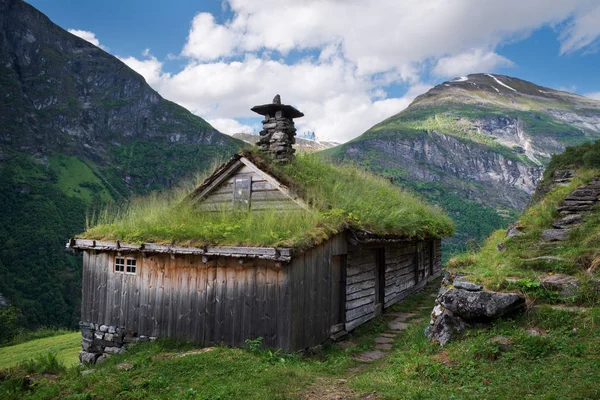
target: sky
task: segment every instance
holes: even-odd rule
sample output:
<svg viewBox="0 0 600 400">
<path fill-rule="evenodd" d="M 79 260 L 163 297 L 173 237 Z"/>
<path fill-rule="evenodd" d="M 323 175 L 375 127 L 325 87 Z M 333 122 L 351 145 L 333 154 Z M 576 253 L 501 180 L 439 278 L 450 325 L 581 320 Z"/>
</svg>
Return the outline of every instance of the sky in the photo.
<svg viewBox="0 0 600 400">
<path fill-rule="evenodd" d="M 249 110 L 252 106 L 271 102 L 275 94 L 304 113 L 305 117 L 295 120 L 298 133 L 315 132 L 318 139 L 344 142 L 356 137 L 377 123 L 401 111 L 416 97 L 437 84 L 469 73 L 486 72 L 513 76 L 544 86 L 573 92 L 600 100 L 600 51 L 600 0 L 509 0 L 495 1 L 473 0 L 195 0 L 105 0 L 101 1 L 28 0 L 60 26 L 113 54 L 139 73 L 164 97 L 185 107 L 225 133 L 259 132 L 262 118 Z"/>
</svg>

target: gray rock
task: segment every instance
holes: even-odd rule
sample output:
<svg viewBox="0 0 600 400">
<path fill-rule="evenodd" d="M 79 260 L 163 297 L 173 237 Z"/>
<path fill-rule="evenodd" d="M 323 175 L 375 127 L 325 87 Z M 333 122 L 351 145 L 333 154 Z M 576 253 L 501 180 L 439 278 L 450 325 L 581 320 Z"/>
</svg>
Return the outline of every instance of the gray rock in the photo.
<svg viewBox="0 0 600 400">
<path fill-rule="evenodd" d="M 123 348 L 114 346 L 112 347 L 106 347 L 104 350 L 105 353 L 113 354 L 117 354 L 122 352 L 124 351 Z"/>
<path fill-rule="evenodd" d="M 384 344 L 386 344 L 393 343 L 393 339 L 391 338 L 380 336 L 382 337 L 379 337 L 375 338 L 375 343 Z"/>
<path fill-rule="evenodd" d="M 103 354 L 96 360 L 96 364 L 100 364 L 106 361 L 110 356 L 107 354 Z"/>
<path fill-rule="evenodd" d="M 520 230 L 520 228 L 518 224 L 517 224 L 510 226 L 507 231 L 506 238 L 511 238 L 522 235 L 523 234 Z"/>
<path fill-rule="evenodd" d="M 402 319 L 397 319 L 388 323 L 388 328 L 393 331 L 400 331 L 405 329 L 409 327 L 409 324 L 405 322 L 404 323 Z"/>
<path fill-rule="evenodd" d="M 367 351 L 353 355 L 353 359 L 354 358 L 360 361 L 367 362 L 371 362 L 376 361 L 383 358 L 387 356 L 387 354 L 382 352 L 383 351 L 376 350 L 372 351 Z"/>
<path fill-rule="evenodd" d="M 516 293 L 501 293 L 485 291 L 474 292 L 461 289 L 452 288 L 439 298 L 440 303 L 443 308 L 450 311 L 455 315 L 465 320 L 491 320 L 520 311 L 525 307 L 525 299 L 520 295 Z"/>
<path fill-rule="evenodd" d="M 580 214 L 570 214 L 552 223 L 553 228 L 560 229 L 571 226 L 575 224 L 579 224 L 582 220 L 582 215 Z"/>
<path fill-rule="evenodd" d="M 574 296 L 578 293 L 579 289 L 581 283 L 579 279 L 568 275 L 560 274 L 556 274 L 554 275 L 550 275 L 542 278 L 540 282 L 544 288 L 551 290 L 558 291 L 560 297 L 565 298 L 570 298 Z"/>
<path fill-rule="evenodd" d="M 101 325 L 99 329 L 100 331 L 100 332 L 104 333 L 108 332 L 108 326 L 106 325 Z"/>
<path fill-rule="evenodd" d="M 480 285 L 474 284 L 470 282 L 466 281 L 455 281 L 454 283 L 454 287 L 459 289 L 463 289 L 469 291 L 480 291 L 484 288 Z"/>
<path fill-rule="evenodd" d="M 82 351 L 79 352 L 79 359 L 81 363 L 86 364 L 95 364 L 100 354 L 88 352 L 82 350 Z"/>
<path fill-rule="evenodd" d="M 108 333 L 113 334 L 117 333 L 116 332 L 116 328 L 113 326 L 109 326 L 108 329 Z"/>
<path fill-rule="evenodd" d="M 106 333 L 105 332 L 103 340 L 112 342 L 114 337 L 114 335 L 110 333 Z"/>
<path fill-rule="evenodd" d="M 463 332 L 466 328 L 466 324 L 461 318 L 456 316 L 450 310 L 442 310 L 440 314 L 432 319 L 432 323 L 426 328 L 425 333 L 430 340 L 438 343 L 442 346 L 449 342 L 456 334 Z"/>
<path fill-rule="evenodd" d="M 92 329 L 86 328 L 82 328 L 81 333 L 82 331 L 82 338 L 85 339 L 89 340 L 93 340 L 94 336 L 94 332 Z"/>
<path fill-rule="evenodd" d="M 570 235 L 570 229 L 549 229 L 542 232 L 541 237 L 542 240 L 550 242 L 557 241 L 563 241 L 568 239 Z"/>
<path fill-rule="evenodd" d="M 510 338 L 503 336 L 496 336 L 489 339 L 489 343 L 490 343 L 498 347 L 498 348 L 501 352 L 505 352 L 509 350 L 512 346 L 513 342 Z"/>
</svg>

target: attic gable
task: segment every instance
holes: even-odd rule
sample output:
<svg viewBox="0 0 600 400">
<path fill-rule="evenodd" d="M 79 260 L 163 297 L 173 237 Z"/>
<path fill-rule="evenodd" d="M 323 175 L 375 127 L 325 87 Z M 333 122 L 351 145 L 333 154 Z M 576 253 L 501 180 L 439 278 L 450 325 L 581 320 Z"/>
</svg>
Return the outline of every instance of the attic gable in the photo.
<svg viewBox="0 0 600 400">
<path fill-rule="evenodd" d="M 307 205 L 279 181 L 261 169 L 246 157 L 237 154 L 227 163 L 220 167 L 208 178 L 190 195 L 190 199 L 197 204 L 200 210 L 207 211 L 222 211 L 245 210 L 257 211 L 278 210 L 308 209 Z"/>
</svg>

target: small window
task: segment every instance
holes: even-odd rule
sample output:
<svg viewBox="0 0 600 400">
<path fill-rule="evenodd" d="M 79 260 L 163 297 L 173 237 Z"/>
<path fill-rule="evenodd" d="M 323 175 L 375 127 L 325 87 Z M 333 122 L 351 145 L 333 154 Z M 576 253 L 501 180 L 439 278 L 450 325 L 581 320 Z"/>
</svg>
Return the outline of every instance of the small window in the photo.
<svg viewBox="0 0 600 400">
<path fill-rule="evenodd" d="M 136 259 L 132 258 L 127 258 L 127 259 L 120 257 L 116 257 L 115 260 L 115 272 L 119 273 L 136 274 Z"/>
<path fill-rule="evenodd" d="M 131 274 L 135 274 L 136 272 L 136 260 L 134 259 L 127 259 L 126 269 L 126 273 Z"/>
<path fill-rule="evenodd" d="M 123 273 L 124 271 L 125 260 L 123 258 L 117 257 L 115 260 L 115 272 L 118 272 Z"/>
<path fill-rule="evenodd" d="M 250 206 L 251 184 L 251 179 L 248 177 L 236 177 L 234 181 L 234 186 L 233 199 L 234 209 L 248 209 Z"/>
</svg>

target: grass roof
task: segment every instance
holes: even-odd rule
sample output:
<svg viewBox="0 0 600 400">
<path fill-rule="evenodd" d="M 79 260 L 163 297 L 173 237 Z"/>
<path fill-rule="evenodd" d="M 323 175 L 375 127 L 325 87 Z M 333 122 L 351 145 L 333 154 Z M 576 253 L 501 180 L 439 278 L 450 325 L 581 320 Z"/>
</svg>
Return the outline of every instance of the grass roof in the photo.
<svg viewBox="0 0 600 400">
<path fill-rule="evenodd" d="M 199 246 L 204 245 L 265 246 L 304 248 L 312 246 L 347 228 L 369 231 L 378 235 L 400 237 L 408 239 L 442 238 L 453 234 L 453 222 L 437 207 L 426 204 L 422 199 L 393 185 L 388 181 L 352 166 L 334 166 L 315 154 L 300 154 L 293 162 L 283 165 L 270 162 L 266 157 L 253 152 L 243 153 L 263 170 L 276 178 L 300 196 L 310 206 L 310 210 L 253 212 L 201 212 L 191 202 L 182 201 L 198 186 L 199 181 L 188 183 L 175 190 L 132 199 L 119 207 L 108 207 L 89 221 L 88 230 L 79 237 L 101 240 L 119 240 L 132 243 L 149 242 Z"/>
</svg>

